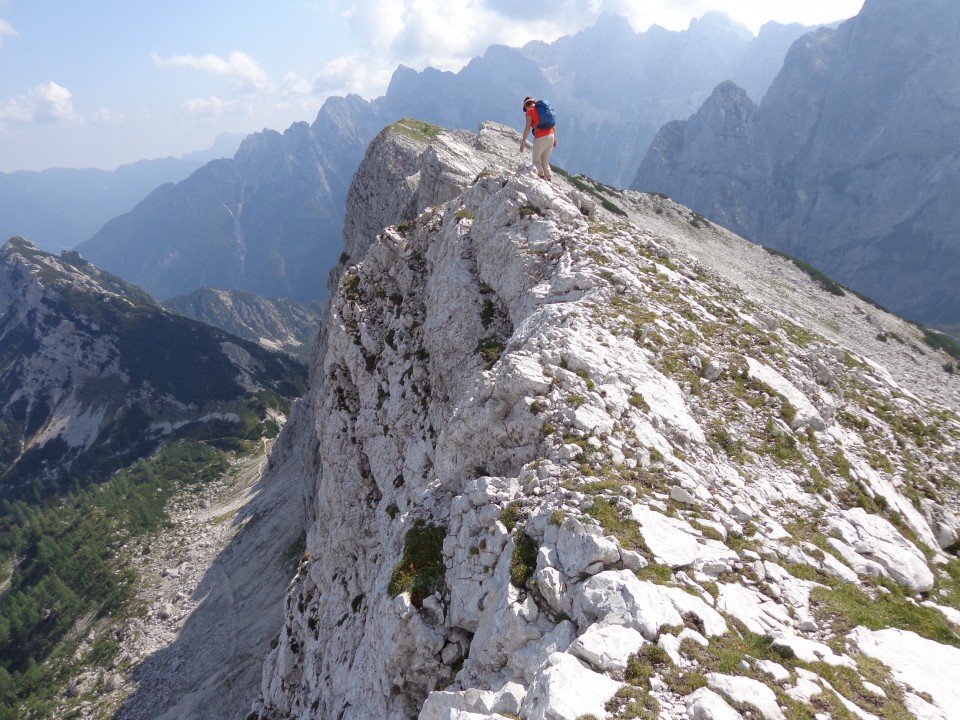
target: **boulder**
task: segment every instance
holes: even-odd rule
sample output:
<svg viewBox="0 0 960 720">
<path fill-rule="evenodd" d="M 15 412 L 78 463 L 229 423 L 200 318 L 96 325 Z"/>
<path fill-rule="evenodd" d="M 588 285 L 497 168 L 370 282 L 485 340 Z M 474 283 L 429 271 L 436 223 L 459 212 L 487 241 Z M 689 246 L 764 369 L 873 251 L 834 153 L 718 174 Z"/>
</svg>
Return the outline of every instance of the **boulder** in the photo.
<svg viewBox="0 0 960 720">
<path fill-rule="evenodd" d="M 632 518 L 640 524 L 645 543 L 655 557 L 672 568 L 689 566 L 696 562 L 700 555 L 700 547 L 691 527 L 686 523 L 667 516 L 640 505 L 634 505 L 631 511 Z"/>
<path fill-rule="evenodd" d="M 855 507 L 827 517 L 828 526 L 831 530 L 840 534 L 843 540 L 859 554 L 877 562 L 893 580 L 914 592 L 926 592 L 933 588 L 934 577 L 928 566 L 924 555 L 889 522 L 880 516 L 867 513 L 863 508 Z"/>
<path fill-rule="evenodd" d="M 589 669 L 573 656 L 565 653 L 555 653 L 549 657 L 546 664 L 536 676 L 525 697 L 520 710 L 520 715 L 527 720 L 571 720 L 586 715 L 593 715 L 599 718 L 606 717 L 605 705 L 620 688 L 622 684 Z"/>
<path fill-rule="evenodd" d="M 647 640 L 655 640 L 662 626 L 678 626 L 684 624 L 684 616 L 689 613 L 700 619 L 708 636 L 723 634 L 728 630 L 722 616 L 702 600 L 678 588 L 662 586 L 639 580 L 630 571 L 606 571 L 587 579 L 578 589 L 573 605 L 573 618 L 583 629 L 598 620 L 611 625 L 621 625 L 634 628 Z"/>
<path fill-rule="evenodd" d="M 593 625 L 570 645 L 568 652 L 587 663 L 594 669 L 601 672 L 625 672 L 629 656 L 638 652 L 646 641 L 640 633 L 632 628 L 615 625 Z"/>
<path fill-rule="evenodd" d="M 785 716 L 779 706 L 775 693 L 767 686 L 755 680 L 746 677 L 725 675 L 717 673 L 708 673 L 706 677 L 709 687 L 725 697 L 735 704 L 746 704 L 755 707 L 762 715 L 765 720 L 786 720 Z"/>
<path fill-rule="evenodd" d="M 733 708 L 718 694 L 709 688 L 703 687 L 688 695 L 685 701 L 687 712 L 692 720 L 741 720 L 742 715 Z"/>
</svg>

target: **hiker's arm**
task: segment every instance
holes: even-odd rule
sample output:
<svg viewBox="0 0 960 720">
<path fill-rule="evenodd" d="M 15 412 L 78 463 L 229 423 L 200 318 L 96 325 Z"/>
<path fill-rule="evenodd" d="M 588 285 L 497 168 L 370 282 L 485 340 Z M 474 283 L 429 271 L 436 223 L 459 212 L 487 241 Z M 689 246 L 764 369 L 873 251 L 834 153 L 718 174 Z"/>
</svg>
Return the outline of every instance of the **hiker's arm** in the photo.
<svg viewBox="0 0 960 720">
<path fill-rule="evenodd" d="M 520 145 L 520 151 L 523 151 L 525 147 L 527 138 L 532 126 L 532 119 L 530 115 L 526 115 L 526 121 Z"/>
</svg>

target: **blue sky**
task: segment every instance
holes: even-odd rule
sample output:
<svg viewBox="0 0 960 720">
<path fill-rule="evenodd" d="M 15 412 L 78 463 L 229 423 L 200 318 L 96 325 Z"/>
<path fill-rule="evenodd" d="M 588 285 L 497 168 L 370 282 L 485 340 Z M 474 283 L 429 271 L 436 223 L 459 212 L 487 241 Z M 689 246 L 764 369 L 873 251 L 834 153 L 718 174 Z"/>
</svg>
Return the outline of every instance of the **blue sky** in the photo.
<svg viewBox="0 0 960 720">
<path fill-rule="evenodd" d="M 382 94 L 394 69 L 401 63 L 419 70 L 428 66 L 455 71 L 494 42 L 518 47 L 533 39 L 551 40 L 591 25 L 602 11 L 625 15 L 639 32 L 655 23 L 678 31 L 709 10 L 722 10 L 755 31 L 768 20 L 809 24 L 839 20 L 857 14 L 864 0 L 558 0 L 541 4 L 511 0 L 277 0 L 167 0 L 161 3 L 111 0 L 0 0 L 0 172 L 58 167 L 97 167 L 108 169 L 140 159 L 176 155 L 209 147 L 220 132 L 245 134 L 265 128 L 282 130 L 298 120 L 312 122 L 325 97 L 355 92 L 370 100 Z"/>
</svg>

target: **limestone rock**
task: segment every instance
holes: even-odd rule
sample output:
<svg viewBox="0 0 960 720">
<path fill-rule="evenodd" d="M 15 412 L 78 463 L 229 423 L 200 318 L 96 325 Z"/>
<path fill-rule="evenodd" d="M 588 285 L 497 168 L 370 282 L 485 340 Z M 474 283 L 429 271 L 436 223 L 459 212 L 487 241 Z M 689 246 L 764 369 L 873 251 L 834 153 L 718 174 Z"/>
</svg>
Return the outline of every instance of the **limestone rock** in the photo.
<svg viewBox="0 0 960 720">
<path fill-rule="evenodd" d="M 943 645 L 919 636 L 909 631 L 891 628 L 875 631 L 860 627 L 848 635 L 861 651 L 889 666 L 897 681 L 918 694 L 924 693 L 931 698 L 934 708 L 945 717 L 956 717 L 960 712 L 960 688 L 955 681 L 956 668 L 960 666 L 960 649 Z"/>
<path fill-rule="evenodd" d="M 691 720 L 740 720 L 741 715 L 724 700 L 719 694 L 708 688 L 700 688 L 686 697 L 686 708 Z"/>
<path fill-rule="evenodd" d="M 926 563 L 925 557 L 912 543 L 901 535 L 891 523 L 878 516 L 869 514 L 861 508 L 852 508 L 828 519 L 831 528 L 859 553 L 879 563 L 890 577 L 910 590 L 924 592 L 929 590 L 933 587 L 934 578 Z"/>
<path fill-rule="evenodd" d="M 786 720 L 778 704 L 774 692 L 765 685 L 757 681 L 746 677 L 725 675 L 717 673 L 708 673 L 707 678 L 710 688 L 735 703 L 742 703 L 755 707 L 761 714 L 765 720 Z"/>
<path fill-rule="evenodd" d="M 603 675 L 591 671 L 571 655 L 557 653 L 549 657 L 547 664 L 539 673 L 531 685 L 521 707 L 521 716 L 533 720 L 558 720 L 562 718 L 576 718 L 586 715 L 605 716 L 604 704 L 617 692 L 621 684 Z"/>
<path fill-rule="evenodd" d="M 642 635 L 632 628 L 615 625 L 593 625 L 573 642 L 567 651 L 588 664 L 598 672 L 623 672 L 626 668 L 629 657 L 639 651 L 645 641 Z"/>
</svg>

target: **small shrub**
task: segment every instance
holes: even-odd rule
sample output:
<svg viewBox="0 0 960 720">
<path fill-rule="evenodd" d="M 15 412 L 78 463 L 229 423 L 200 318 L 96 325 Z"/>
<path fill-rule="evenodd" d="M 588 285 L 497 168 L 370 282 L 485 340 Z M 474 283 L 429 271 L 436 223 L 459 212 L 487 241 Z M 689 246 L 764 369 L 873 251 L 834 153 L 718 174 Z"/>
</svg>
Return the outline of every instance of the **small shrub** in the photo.
<svg viewBox="0 0 960 720">
<path fill-rule="evenodd" d="M 488 370 L 492 369 L 501 355 L 504 349 L 504 345 L 492 338 L 487 338 L 480 341 L 475 350 L 480 354 L 484 361 L 485 367 Z"/>
<path fill-rule="evenodd" d="M 495 318 L 496 312 L 496 307 L 494 303 L 491 299 L 488 298 L 484 300 L 484 304 L 481 313 L 481 320 L 482 324 L 485 329 L 489 328 Z"/>
<path fill-rule="evenodd" d="M 520 533 L 516 540 L 510 567 L 511 583 L 518 588 L 525 588 L 528 581 L 532 576 L 536 568 L 538 549 L 536 541 L 525 533 Z"/>
<path fill-rule="evenodd" d="M 593 391 L 595 388 L 595 384 L 589 376 L 589 374 L 585 370 L 582 369 L 578 370 L 574 373 L 584 381 L 588 391 Z"/>
<path fill-rule="evenodd" d="M 519 503 L 511 503 L 501 512 L 500 519 L 501 523 L 505 526 L 508 531 L 512 532 L 516 525 L 519 517 L 519 512 L 520 508 Z"/>
<path fill-rule="evenodd" d="M 424 598 L 443 588 L 445 567 L 443 561 L 443 541 L 446 533 L 443 527 L 427 524 L 419 519 L 405 537 L 401 562 L 395 567 L 388 586 L 388 591 L 392 598 L 404 592 L 410 592 L 411 602 L 417 607 L 422 607 Z"/>
</svg>

